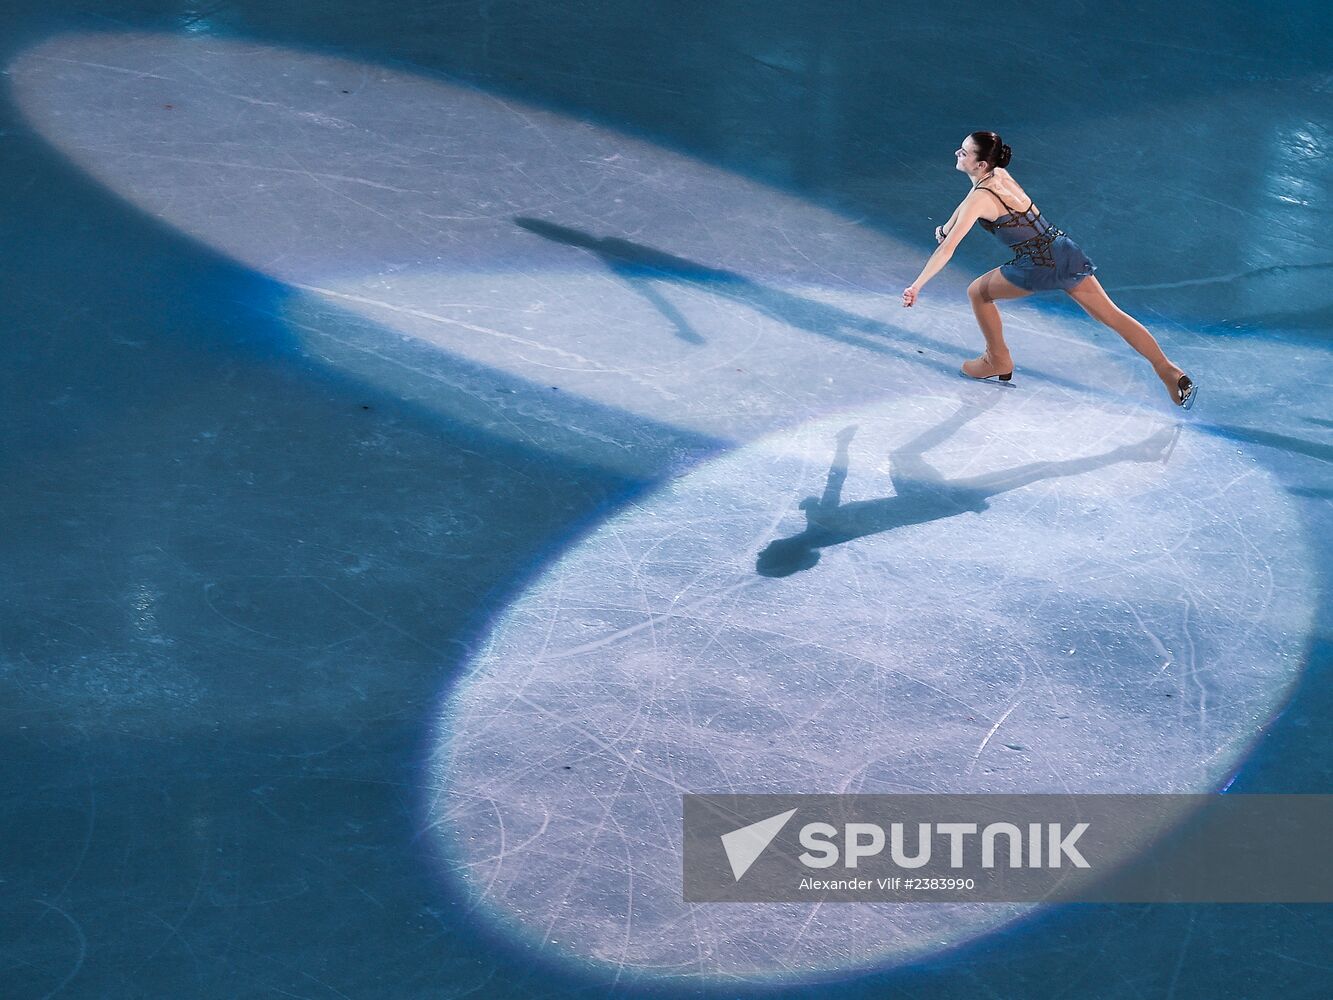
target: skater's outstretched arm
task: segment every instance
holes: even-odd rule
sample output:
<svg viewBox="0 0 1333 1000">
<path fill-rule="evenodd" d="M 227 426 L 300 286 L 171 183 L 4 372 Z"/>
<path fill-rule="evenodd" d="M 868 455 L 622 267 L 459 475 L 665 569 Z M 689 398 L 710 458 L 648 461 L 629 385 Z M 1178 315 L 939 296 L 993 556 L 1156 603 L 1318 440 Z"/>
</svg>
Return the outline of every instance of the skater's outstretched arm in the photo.
<svg viewBox="0 0 1333 1000">
<path fill-rule="evenodd" d="M 933 252 L 915 281 L 903 293 L 903 307 L 911 307 L 925 284 L 939 272 L 949 261 L 958 245 L 980 216 L 987 196 L 982 192 L 973 190 L 956 210 L 957 217 L 943 240 Z"/>
</svg>

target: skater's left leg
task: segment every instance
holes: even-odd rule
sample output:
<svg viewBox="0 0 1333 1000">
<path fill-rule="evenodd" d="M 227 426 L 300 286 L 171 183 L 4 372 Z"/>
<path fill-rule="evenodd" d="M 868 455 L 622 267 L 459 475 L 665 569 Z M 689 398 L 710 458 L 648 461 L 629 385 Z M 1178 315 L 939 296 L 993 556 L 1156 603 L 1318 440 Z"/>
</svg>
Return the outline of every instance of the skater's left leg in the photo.
<svg viewBox="0 0 1333 1000">
<path fill-rule="evenodd" d="M 1177 404 L 1183 403 L 1184 390 L 1180 384 L 1185 372 L 1169 360 L 1151 333 L 1138 321 L 1117 307 L 1107 294 L 1095 276 L 1088 276 L 1066 292 L 1090 315 L 1119 334 L 1133 349 L 1151 363 L 1155 371 Z"/>
</svg>

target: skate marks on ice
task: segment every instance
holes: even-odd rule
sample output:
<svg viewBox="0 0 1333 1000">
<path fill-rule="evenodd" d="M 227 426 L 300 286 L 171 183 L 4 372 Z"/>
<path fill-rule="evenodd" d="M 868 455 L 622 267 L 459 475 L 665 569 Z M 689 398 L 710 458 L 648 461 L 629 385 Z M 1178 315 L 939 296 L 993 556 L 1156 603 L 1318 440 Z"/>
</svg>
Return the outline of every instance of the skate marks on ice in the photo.
<svg viewBox="0 0 1333 1000">
<path fill-rule="evenodd" d="M 446 862 L 481 911 L 547 952 L 628 976 L 794 981 L 908 960 L 979 936 L 1025 911 L 1014 906 L 688 905 L 680 901 L 680 796 L 686 792 L 1185 792 L 1219 788 L 1298 678 L 1311 614 L 1311 577 L 1297 523 L 1281 490 L 1223 442 L 1165 423 L 1155 413 L 1055 406 L 1034 393 L 958 391 L 957 397 L 919 397 L 830 417 L 764 439 L 697 469 L 606 522 L 549 569 L 503 616 L 441 711 L 431 814 Z"/>
<path fill-rule="evenodd" d="M 679 796 L 682 791 L 1193 790 L 1217 786 L 1293 683 L 1309 614 L 1310 571 L 1285 497 L 1232 447 L 1187 431 L 1169 457 L 1160 446 L 1164 400 L 1153 416 L 1117 401 L 1144 398 L 1143 382 L 1085 338 L 1086 322 L 1012 310 L 1008 326 L 1042 362 L 1012 391 L 947 385 L 976 338 L 965 298 L 944 276 L 930 310 L 900 310 L 898 272 L 915 273 L 922 254 L 851 220 L 634 138 L 436 78 L 246 42 L 109 33 L 56 37 L 11 63 L 8 85 L 30 122 L 93 176 L 143 211 L 293 289 L 282 314 L 310 354 L 450 417 L 542 449 L 640 476 L 689 467 L 677 455 L 701 439 L 743 446 L 644 499 L 590 535 L 516 600 L 441 711 L 430 815 L 443 857 L 485 913 L 558 956 L 640 976 L 798 978 L 900 960 L 969 939 L 1013 915 L 990 908 L 685 907 L 679 900 Z M 1089 391 L 1068 373 L 1093 370 L 1103 386 Z"/>
</svg>

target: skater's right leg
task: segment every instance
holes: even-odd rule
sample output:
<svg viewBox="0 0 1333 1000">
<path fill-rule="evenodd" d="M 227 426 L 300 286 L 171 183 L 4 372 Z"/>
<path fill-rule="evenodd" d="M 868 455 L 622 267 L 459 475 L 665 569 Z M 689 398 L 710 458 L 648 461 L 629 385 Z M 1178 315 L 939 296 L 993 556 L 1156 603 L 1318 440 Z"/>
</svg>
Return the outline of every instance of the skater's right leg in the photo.
<svg viewBox="0 0 1333 1000">
<path fill-rule="evenodd" d="M 977 278 L 969 287 L 968 292 L 973 311 L 986 343 L 986 351 L 981 357 L 964 363 L 963 373 L 975 378 L 985 378 L 997 375 L 1006 375 L 1013 371 L 1013 361 L 1003 335 L 1001 317 L 995 300 L 1020 298 L 1032 293 L 1015 285 L 1003 277 L 997 268 Z"/>
</svg>

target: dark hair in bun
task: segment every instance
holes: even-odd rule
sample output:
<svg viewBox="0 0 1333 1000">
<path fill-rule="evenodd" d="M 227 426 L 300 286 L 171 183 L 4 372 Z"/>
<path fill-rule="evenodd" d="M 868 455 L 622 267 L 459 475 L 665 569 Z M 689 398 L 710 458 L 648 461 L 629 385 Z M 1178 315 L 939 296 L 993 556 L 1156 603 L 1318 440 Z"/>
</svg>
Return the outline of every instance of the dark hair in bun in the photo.
<svg viewBox="0 0 1333 1000">
<path fill-rule="evenodd" d="M 978 158 L 992 167 L 1006 167 L 1011 159 L 1011 148 L 1002 142 L 1001 138 L 997 133 L 988 131 L 979 131 L 971 134 L 970 137 L 976 146 Z"/>
</svg>

